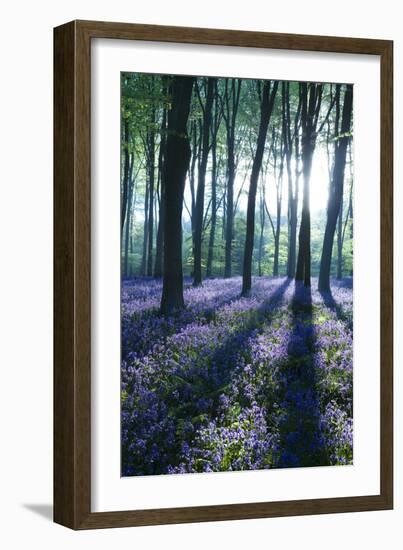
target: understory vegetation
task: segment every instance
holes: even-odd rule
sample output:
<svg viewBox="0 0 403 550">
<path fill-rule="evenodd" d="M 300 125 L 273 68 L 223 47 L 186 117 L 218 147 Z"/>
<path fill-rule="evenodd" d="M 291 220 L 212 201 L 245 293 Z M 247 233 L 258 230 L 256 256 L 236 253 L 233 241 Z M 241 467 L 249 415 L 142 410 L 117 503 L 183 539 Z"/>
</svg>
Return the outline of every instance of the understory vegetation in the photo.
<svg viewBox="0 0 403 550">
<path fill-rule="evenodd" d="M 351 464 L 352 457 L 352 279 L 332 280 L 332 293 L 319 292 L 290 279 L 262 277 L 253 279 L 253 291 L 248 298 L 239 297 L 243 279 L 237 277 L 229 279 L 208 279 L 199 287 L 193 287 L 186 279 L 184 292 L 187 307 L 168 316 L 160 316 L 161 281 L 139 278 L 126 281 L 122 289 L 122 476 L 138 475 Z"/>
</svg>

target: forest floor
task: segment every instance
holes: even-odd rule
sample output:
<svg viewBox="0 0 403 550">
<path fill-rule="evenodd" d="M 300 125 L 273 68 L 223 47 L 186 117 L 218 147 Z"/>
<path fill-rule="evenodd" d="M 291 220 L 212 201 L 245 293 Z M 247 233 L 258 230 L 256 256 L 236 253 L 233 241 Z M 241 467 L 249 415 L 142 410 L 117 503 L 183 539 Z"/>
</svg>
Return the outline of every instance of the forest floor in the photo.
<svg viewBox="0 0 403 550">
<path fill-rule="evenodd" d="M 158 311 L 162 282 L 150 279 L 133 279 L 122 283 L 122 476 L 351 464 L 353 459 L 352 378 L 353 360 L 352 280 L 332 281 L 332 293 L 322 294 L 317 291 L 317 280 L 312 279 L 312 291 L 286 278 L 257 277 L 253 279 L 253 289 L 250 298 L 240 298 L 241 278 L 209 279 L 199 288 L 192 288 L 190 281 L 185 282 L 186 309 L 171 316 L 162 316 Z"/>
</svg>

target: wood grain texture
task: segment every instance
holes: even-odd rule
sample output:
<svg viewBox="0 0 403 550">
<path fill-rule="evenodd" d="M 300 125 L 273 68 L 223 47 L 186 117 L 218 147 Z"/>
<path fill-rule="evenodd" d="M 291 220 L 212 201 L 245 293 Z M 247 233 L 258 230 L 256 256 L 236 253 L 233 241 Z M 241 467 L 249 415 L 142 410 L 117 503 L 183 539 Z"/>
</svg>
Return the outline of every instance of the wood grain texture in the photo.
<svg viewBox="0 0 403 550">
<path fill-rule="evenodd" d="M 73 188 L 75 159 L 74 135 L 74 24 L 69 24 L 55 32 L 54 37 L 54 521 L 69 526 L 74 526 L 76 465 L 75 446 L 75 430 L 76 416 L 74 408 L 75 404 L 74 315 L 74 192 Z"/>
<path fill-rule="evenodd" d="M 183 43 L 246 47 L 283 49 L 345 53 L 370 54 L 381 55 L 384 50 L 390 42 L 381 40 L 354 38 L 319 36 L 234 30 L 148 25 L 91 21 L 77 21 L 76 23 L 83 32 L 94 38 L 109 38 L 135 40 L 144 40 L 166 42 L 179 42 Z"/>
<path fill-rule="evenodd" d="M 393 508 L 393 45 L 391 41 L 385 48 L 381 58 L 381 183 L 381 202 L 380 207 L 381 229 L 381 278 L 380 282 L 381 292 L 381 389 L 381 494 L 385 496 Z"/>
<path fill-rule="evenodd" d="M 54 29 L 54 349 L 54 521 L 74 529 L 82 529 L 272 517 L 390 509 L 393 505 L 393 243 L 392 237 L 393 217 L 393 43 L 389 41 L 365 39 L 284 34 L 83 21 L 73 21 Z M 91 221 L 90 122 L 91 38 L 104 38 L 314 51 L 376 55 L 381 57 L 381 363 L 381 486 L 379 495 L 293 501 L 95 513 L 91 513 L 91 419 L 90 415 L 91 383 L 91 360 L 90 225 Z"/>
<path fill-rule="evenodd" d="M 54 520 L 75 529 L 88 514 L 90 507 L 90 299 L 90 84 L 90 68 L 89 43 L 85 43 L 74 22 L 55 29 L 54 35 L 55 53 L 54 76 L 55 80 L 54 113 L 55 146 L 54 151 L 54 243 L 55 251 L 54 264 L 55 294 L 54 364 Z"/>
</svg>

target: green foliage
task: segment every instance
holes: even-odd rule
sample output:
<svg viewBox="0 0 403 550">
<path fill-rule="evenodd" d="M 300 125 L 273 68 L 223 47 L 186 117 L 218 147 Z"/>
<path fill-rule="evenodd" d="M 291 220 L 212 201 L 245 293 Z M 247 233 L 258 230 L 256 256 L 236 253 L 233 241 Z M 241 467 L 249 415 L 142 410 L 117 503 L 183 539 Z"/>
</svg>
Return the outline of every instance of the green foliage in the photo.
<svg viewBox="0 0 403 550">
<path fill-rule="evenodd" d="M 160 197 L 160 177 L 158 157 L 161 140 L 165 137 L 161 127 L 164 112 L 169 112 L 172 100 L 169 89 L 172 76 L 122 72 L 121 77 L 121 119 L 122 123 L 121 160 L 123 166 L 125 150 L 132 155 L 132 175 L 134 182 L 136 203 L 131 207 L 130 214 L 134 221 L 130 235 L 132 244 L 128 256 L 129 276 L 138 275 L 142 261 L 145 202 L 148 180 L 146 165 L 147 136 L 151 131 L 155 138 L 155 174 L 156 188 L 155 205 L 154 250 L 158 224 L 158 208 Z M 241 92 L 235 127 L 236 178 L 233 201 L 237 204 L 234 220 L 232 251 L 232 275 L 242 275 L 246 221 L 246 208 L 250 175 L 259 125 L 262 81 L 247 79 L 242 81 Z M 217 133 L 210 137 L 215 140 L 217 156 L 216 190 L 218 204 L 212 270 L 213 277 L 223 276 L 224 270 L 225 236 L 225 210 L 227 174 L 227 132 L 222 110 L 226 103 L 226 94 L 231 94 L 239 80 L 217 78 L 218 97 L 214 103 L 214 111 L 220 123 Z M 280 173 L 281 158 L 284 153 L 282 139 L 282 99 L 280 90 L 276 98 L 269 128 L 262 169 L 266 183 L 266 202 L 275 226 L 276 210 L 273 198 Z M 352 159 L 346 167 L 343 218 L 343 253 L 342 264 L 344 276 L 352 274 L 353 266 L 352 219 L 345 221 L 348 211 L 349 196 L 352 179 Z M 311 214 L 311 246 L 312 276 L 318 276 L 327 214 L 324 209 Z M 186 206 L 183 210 L 183 266 L 185 275 L 191 275 L 193 268 L 192 230 L 190 217 L 191 205 L 190 186 L 187 180 L 185 191 Z M 197 77 L 197 85 L 193 93 L 188 127 L 196 130 L 196 146 L 199 142 L 203 116 L 203 105 L 206 99 L 207 77 Z M 288 249 L 287 190 L 288 183 L 285 165 L 283 165 L 282 215 L 281 220 L 279 254 L 279 276 L 287 273 Z M 210 154 L 207 168 L 205 198 L 205 226 L 202 245 L 202 267 L 205 272 L 207 260 L 210 229 L 212 186 L 212 159 Z M 262 275 L 273 274 L 274 252 L 274 236 L 266 213 L 261 262 Z M 345 136 L 341 135 L 334 136 L 335 109 L 333 108 L 317 140 L 317 148 L 327 148 L 329 155 L 329 167 L 332 167 L 334 142 Z M 255 222 L 255 233 L 252 270 L 256 276 L 259 271 L 260 229 L 259 202 L 257 198 Z M 324 120 L 334 95 L 334 85 L 324 84 L 320 121 Z M 299 100 L 299 82 L 290 82 L 290 119 L 294 122 Z M 332 257 L 331 271 L 332 277 L 337 275 L 337 234 Z M 298 210 L 298 223 L 300 219 L 302 191 L 302 177 L 300 183 L 300 202 Z M 197 185 L 198 158 L 195 158 L 195 181 Z M 129 135 L 125 137 L 123 131 L 124 123 L 128 124 Z M 125 245 L 122 241 L 122 257 Z M 328 180 L 322 183 L 328 187 Z"/>
</svg>

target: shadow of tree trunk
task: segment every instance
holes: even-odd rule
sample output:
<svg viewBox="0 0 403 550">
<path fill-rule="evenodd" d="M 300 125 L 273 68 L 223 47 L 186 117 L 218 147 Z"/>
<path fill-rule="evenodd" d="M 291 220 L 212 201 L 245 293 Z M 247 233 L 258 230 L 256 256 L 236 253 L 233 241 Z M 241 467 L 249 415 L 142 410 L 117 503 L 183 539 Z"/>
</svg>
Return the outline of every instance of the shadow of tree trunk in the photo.
<svg viewBox="0 0 403 550">
<path fill-rule="evenodd" d="M 310 287 L 306 287 L 301 283 L 296 282 L 294 296 L 291 304 L 292 318 L 292 326 L 288 349 L 288 362 L 284 367 L 284 392 L 283 399 L 280 405 L 283 412 L 280 424 L 280 448 L 279 467 L 304 467 L 329 465 L 329 458 L 320 427 L 320 409 L 314 360 L 315 342 L 315 331 L 313 323 L 313 312 L 311 291 Z"/>
<path fill-rule="evenodd" d="M 340 304 L 336 302 L 331 291 L 319 291 L 320 294 L 326 307 L 335 313 L 338 319 L 344 322 L 351 331 L 353 327 L 353 319 L 349 314 L 345 312 L 343 308 Z"/>
</svg>

